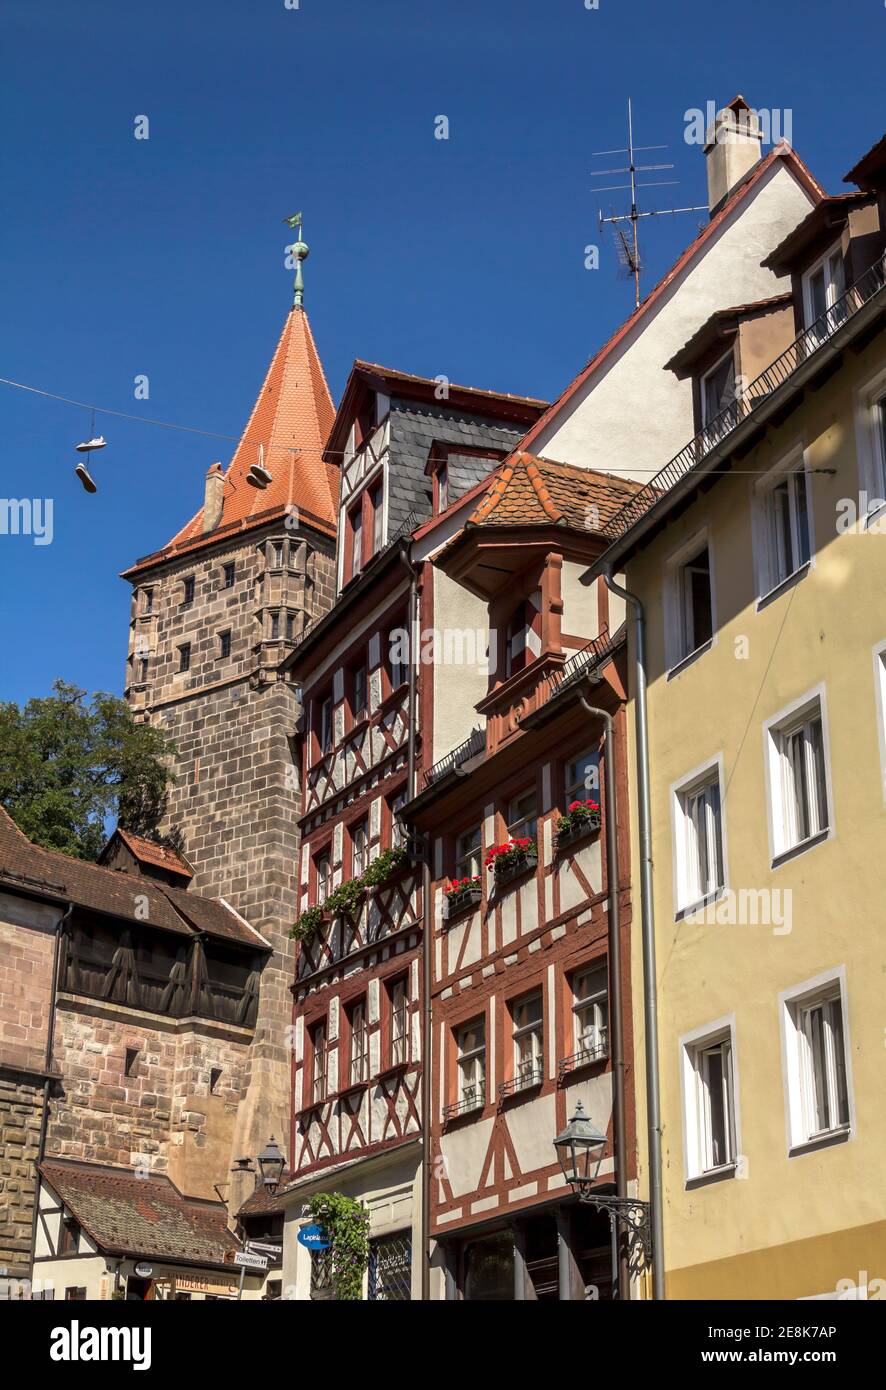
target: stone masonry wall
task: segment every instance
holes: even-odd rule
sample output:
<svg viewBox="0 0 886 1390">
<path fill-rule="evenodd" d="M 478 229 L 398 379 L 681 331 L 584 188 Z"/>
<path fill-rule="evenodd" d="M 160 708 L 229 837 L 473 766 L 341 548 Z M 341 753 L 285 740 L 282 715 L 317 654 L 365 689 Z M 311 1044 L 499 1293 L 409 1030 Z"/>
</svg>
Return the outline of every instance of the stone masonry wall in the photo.
<svg viewBox="0 0 886 1390">
<path fill-rule="evenodd" d="M 28 1273 L 36 1184 L 36 1164 L 43 1107 L 43 1084 L 37 1079 L 0 1067 L 0 1269 L 6 1269 L 10 1277 L 21 1278 Z"/>
</svg>

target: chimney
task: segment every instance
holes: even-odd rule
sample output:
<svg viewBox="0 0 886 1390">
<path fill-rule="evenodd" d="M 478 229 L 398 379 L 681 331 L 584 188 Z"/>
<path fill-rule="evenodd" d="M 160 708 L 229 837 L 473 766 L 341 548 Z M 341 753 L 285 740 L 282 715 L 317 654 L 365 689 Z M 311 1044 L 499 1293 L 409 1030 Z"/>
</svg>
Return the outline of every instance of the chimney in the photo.
<svg viewBox="0 0 886 1390">
<path fill-rule="evenodd" d="M 214 529 L 218 524 L 221 518 L 223 506 L 225 480 L 221 462 L 214 462 L 206 473 L 202 529 L 205 534 Z"/>
<path fill-rule="evenodd" d="M 760 158 L 762 138 L 759 117 L 740 95 L 719 111 L 707 130 L 705 148 L 710 214 L 714 214 Z"/>
</svg>

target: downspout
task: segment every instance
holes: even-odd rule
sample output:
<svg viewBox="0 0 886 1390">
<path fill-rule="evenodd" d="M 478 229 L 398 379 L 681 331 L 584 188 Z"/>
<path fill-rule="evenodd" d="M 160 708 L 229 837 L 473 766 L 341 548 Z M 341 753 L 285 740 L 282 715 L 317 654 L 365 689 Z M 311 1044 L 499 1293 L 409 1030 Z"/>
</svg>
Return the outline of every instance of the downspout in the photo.
<svg viewBox="0 0 886 1390">
<path fill-rule="evenodd" d="M 651 818 L 650 810 L 645 611 L 639 598 L 616 582 L 608 568 L 602 574 L 608 589 L 634 609 L 636 702 L 635 715 L 639 835 L 641 930 L 644 988 L 644 1015 L 650 1219 L 652 1239 L 652 1283 L 654 1300 L 664 1300 L 664 1260 L 661 1129 L 656 960 L 652 884 Z"/>
<path fill-rule="evenodd" d="M 422 1101 L 421 1125 L 422 1139 L 421 1192 L 421 1301 L 430 1301 L 430 1147 L 431 1131 L 430 1067 L 431 1047 L 431 944 L 433 939 L 431 905 L 430 836 L 423 836 L 424 848 L 422 878 L 423 916 L 422 949 L 422 1007 L 421 1011 Z M 418 657 L 420 646 L 418 627 L 418 574 L 408 555 L 401 550 L 399 559 L 410 576 L 409 627 L 409 671 L 407 802 L 416 795 L 416 716 Z"/>
<path fill-rule="evenodd" d="M 34 1265 L 36 1254 L 36 1239 L 38 1222 L 40 1185 L 39 1167 L 45 1155 L 51 1082 L 51 1071 L 56 1015 L 61 938 L 65 928 L 73 913 L 74 903 L 70 901 L 55 927 L 54 938 L 50 1004 L 44 1067 L 43 1105 L 35 1171 L 34 1209 L 32 1219 L 30 1281 L 34 1283 Z"/>
<path fill-rule="evenodd" d="M 613 1086 L 613 1136 L 615 1156 L 616 1192 L 619 1198 L 627 1198 L 627 1150 L 626 1139 L 624 1039 L 619 899 L 619 865 L 618 854 L 615 749 L 612 717 L 608 711 L 593 705 L 582 693 L 579 700 L 587 713 L 604 723 L 605 828 L 608 900 L 608 943 L 609 965 L 610 1029 Z M 617 1242 L 618 1300 L 630 1300 L 630 1279 L 626 1244 L 619 1231 Z"/>
</svg>

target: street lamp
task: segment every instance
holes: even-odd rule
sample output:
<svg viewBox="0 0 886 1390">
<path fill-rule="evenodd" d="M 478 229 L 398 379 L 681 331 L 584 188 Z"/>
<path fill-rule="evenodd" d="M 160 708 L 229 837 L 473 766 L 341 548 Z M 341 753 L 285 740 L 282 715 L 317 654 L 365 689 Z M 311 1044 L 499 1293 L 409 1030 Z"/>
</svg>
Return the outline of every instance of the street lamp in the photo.
<svg viewBox="0 0 886 1390">
<path fill-rule="evenodd" d="M 564 1177 L 581 1200 L 608 1214 L 613 1234 L 617 1236 L 619 1224 L 626 1228 L 631 1238 L 639 1242 L 646 1265 L 652 1264 L 652 1245 L 649 1204 L 641 1199 L 598 1194 L 594 1188 L 606 1144 L 606 1136 L 585 1113 L 583 1103 L 578 1100 L 573 1116 L 553 1142 Z"/>
<path fill-rule="evenodd" d="M 258 1163 L 261 1173 L 264 1186 L 271 1195 L 275 1193 L 282 1177 L 285 1164 L 285 1159 L 273 1136 L 258 1157 Z"/>
</svg>

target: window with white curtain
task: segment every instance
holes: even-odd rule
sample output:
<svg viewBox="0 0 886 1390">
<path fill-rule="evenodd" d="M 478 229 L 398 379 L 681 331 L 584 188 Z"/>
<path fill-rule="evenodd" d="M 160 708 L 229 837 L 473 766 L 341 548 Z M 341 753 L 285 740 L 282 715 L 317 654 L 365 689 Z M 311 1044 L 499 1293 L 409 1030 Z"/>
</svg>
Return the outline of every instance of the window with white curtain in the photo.
<svg viewBox="0 0 886 1390">
<path fill-rule="evenodd" d="M 731 1026 L 683 1040 L 684 1094 L 687 1171 L 688 1178 L 698 1178 L 735 1164 L 737 1157 L 734 1047 Z"/>
<path fill-rule="evenodd" d="M 763 597 L 805 567 L 811 559 L 811 533 L 808 482 L 804 461 L 801 454 L 789 467 L 777 469 L 762 480 L 757 495 L 758 529 L 757 563 L 758 577 L 758 596 Z"/>
<path fill-rule="evenodd" d="M 676 903 L 678 911 L 700 904 L 717 893 L 725 884 L 723 841 L 723 822 L 719 767 L 716 763 L 677 788 L 675 795 L 675 817 Z"/>
<path fill-rule="evenodd" d="M 481 1016 L 459 1027 L 456 1033 L 458 1072 L 458 1102 L 467 1109 L 473 1105 L 478 1107 L 485 1104 L 486 1094 L 486 1059 L 485 1018 Z"/>
<path fill-rule="evenodd" d="M 845 999 L 841 970 L 786 992 L 782 997 L 785 1052 L 788 1088 L 790 1144 L 794 1147 L 824 1140 L 845 1138 L 850 1126 L 850 1082 L 845 1019 Z"/>
<path fill-rule="evenodd" d="M 608 989 L 607 968 L 604 964 L 579 971 L 572 977 L 574 1033 L 574 1045 L 578 1065 L 606 1056 L 608 1042 Z"/>
<path fill-rule="evenodd" d="M 836 244 L 806 274 L 803 279 L 804 307 L 806 327 L 813 330 L 817 338 L 823 340 L 833 332 L 840 319 L 840 311 L 833 312 L 834 306 L 841 298 L 845 291 L 844 265 L 840 245 Z"/>
<path fill-rule="evenodd" d="M 543 1073 L 543 1000 L 541 990 L 537 990 L 516 1002 L 512 1007 L 515 1080 L 519 1086 L 531 1086 L 542 1080 Z"/>
<path fill-rule="evenodd" d="M 769 743 L 770 793 L 772 805 L 773 849 L 776 857 L 817 838 L 828 830 L 830 821 L 825 746 L 821 702 L 817 699 L 795 712 L 769 725 Z"/>
</svg>

